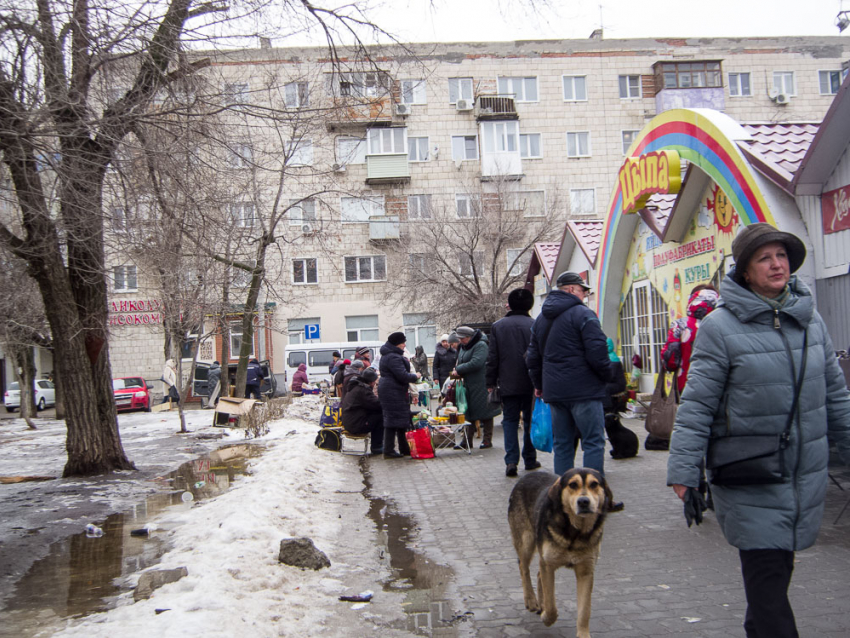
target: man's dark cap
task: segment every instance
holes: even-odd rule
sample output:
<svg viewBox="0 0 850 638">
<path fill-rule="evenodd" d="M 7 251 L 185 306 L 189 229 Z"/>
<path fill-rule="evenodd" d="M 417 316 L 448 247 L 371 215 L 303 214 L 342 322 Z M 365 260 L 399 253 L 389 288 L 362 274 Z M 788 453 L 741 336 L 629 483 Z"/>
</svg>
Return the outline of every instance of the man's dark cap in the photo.
<svg viewBox="0 0 850 638">
<path fill-rule="evenodd" d="M 579 274 L 569 271 L 567 271 L 558 276 L 556 283 L 557 287 L 560 287 L 570 285 L 578 285 L 582 287 L 586 290 L 591 290 L 590 286 L 585 282 Z"/>
</svg>

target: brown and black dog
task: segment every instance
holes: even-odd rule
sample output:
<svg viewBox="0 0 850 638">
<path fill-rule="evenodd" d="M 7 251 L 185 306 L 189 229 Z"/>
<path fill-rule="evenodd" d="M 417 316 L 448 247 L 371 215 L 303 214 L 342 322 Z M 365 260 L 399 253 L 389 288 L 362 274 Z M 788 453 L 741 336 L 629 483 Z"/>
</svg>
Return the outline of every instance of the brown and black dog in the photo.
<svg viewBox="0 0 850 638">
<path fill-rule="evenodd" d="M 613 495 L 601 474 L 591 469 L 575 468 L 560 476 L 545 472 L 528 473 L 514 486 L 509 499 L 508 517 L 513 541 L 518 557 L 526 609 L 541 614 L 544 624 L 549 627 L 556 621 L 558 614 L 555 600 L 554 575 L 558 568 L 567 567 L 575 571 L 577 586 L 577 638 L 590 638 L 589 625 L 595 564 L 598 558 L 605 519 L 613 504 Z M 539 600 L 535 595 L 530 573 L 530 565 L 536 551 L 539 557 L 538 588 Z"/>
</svg>

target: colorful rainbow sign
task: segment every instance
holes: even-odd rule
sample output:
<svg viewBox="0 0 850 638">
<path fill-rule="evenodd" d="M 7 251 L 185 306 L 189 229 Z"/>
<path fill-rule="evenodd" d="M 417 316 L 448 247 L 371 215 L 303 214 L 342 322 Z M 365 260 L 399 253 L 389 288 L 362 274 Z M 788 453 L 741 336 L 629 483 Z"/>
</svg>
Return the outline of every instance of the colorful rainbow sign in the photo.
<svg viewBox="0 0 850 638">
<path fill-rule="evenodd" d="M 626 161 L 654 151 L 675 150 L 683 158 L 705 171 L 724 192 L 745 225 L 758 222 L 775 223 L 748 163 L 736 145 L 736 140 L 750 138 L 745 130 L 733 120 L 721 112 L 706 110 L 674 109 L 656 116 L 640 133 L 629 150 Z M 608 294 L 615 295 L 619 304 L 619 288 L 608 289 L 609 269 L 615 249 L 615 240 L 623 213 L 623 197 L 622 188 L 619 179 L 610 201 L 597 260 L 597 312 L 602 320 Z"/>
</svg>

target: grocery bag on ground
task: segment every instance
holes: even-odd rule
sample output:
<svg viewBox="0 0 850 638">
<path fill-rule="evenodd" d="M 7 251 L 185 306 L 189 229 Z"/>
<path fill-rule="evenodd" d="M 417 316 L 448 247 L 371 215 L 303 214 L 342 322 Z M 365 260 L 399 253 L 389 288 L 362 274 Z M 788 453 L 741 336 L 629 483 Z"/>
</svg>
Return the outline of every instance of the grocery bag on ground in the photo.
<svg viewBox="0 0 850 638">
<path fill-rule="evenodd" d="M 541 399 L 537 398 L 535 402 L 532 416 L 531 431 L 531 440 L 535 449 L 545 452 L 552 452 L 553 448 L 553 437 L 551 413 L 550 406 Z"/>
<path fill-rule="evenodd" d="M 468 406 L 467 396 L 465 386 L 462 381 L 458 380 L 455 385 L 455 389 L 456 399 L 455 404 L 457 407 L 459 413 L 466 414 Z"/>
<path fill-rule="evenodd" d="M 341 425 L 341 403 L 337 401 L 327 405 L 325 405 L 320 416 L 320 427 L 337 427 Z"/>
<path fill-rule="evenodd" d="M 434 458 L 435 455 L 431 439 L 430 429 L 428 426 L 406 431 L 406 437 L 411 453 L 411 458 L 416 459 L 425 459 Z"/>
</svg>

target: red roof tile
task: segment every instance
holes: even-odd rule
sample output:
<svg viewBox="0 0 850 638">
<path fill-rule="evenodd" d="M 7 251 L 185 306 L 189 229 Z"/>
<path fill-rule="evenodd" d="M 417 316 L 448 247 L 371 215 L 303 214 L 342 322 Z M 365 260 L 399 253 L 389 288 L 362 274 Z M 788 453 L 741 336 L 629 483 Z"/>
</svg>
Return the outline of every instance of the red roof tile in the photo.
<svg viewBox="0 0 850 638">
<path fill-rule="evenodd" d="M 820 126 L 812 123 L 772 123 L 770 124 L 742 124 L 743 128 L 752 136 L 752 140 L 745 143 L 751 151 L 759 154 L 773 164 L 783 169 L 793 176 L 799 166 Z"/>
<path fill-rule="evenodd" d="M 594 264 L 601 241 L 604 223 L 602 220 L 584 221 L 576 221 L 572 220 L 567 222 L 573 236 L 590 263 Z"/>
<path fill-rule="evenodd" d="M 548 282 L 551 282 L 554 275 L 554 270 L 561 247 L 561 242 L 541 242 L 534 244 L 534 249 Z"/>
</svg>

